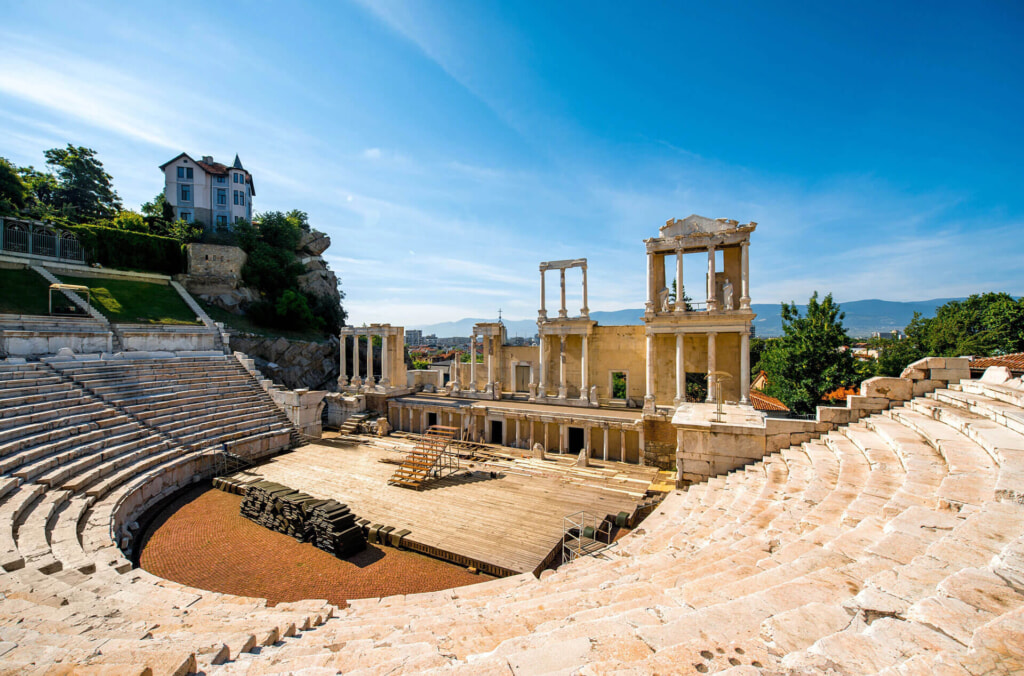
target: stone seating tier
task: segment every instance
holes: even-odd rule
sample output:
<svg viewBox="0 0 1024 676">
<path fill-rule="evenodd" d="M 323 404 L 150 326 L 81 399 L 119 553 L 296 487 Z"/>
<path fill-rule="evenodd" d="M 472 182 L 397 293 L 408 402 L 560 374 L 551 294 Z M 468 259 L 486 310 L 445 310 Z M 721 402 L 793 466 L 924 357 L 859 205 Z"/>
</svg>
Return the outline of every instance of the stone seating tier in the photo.
<svg viewBox="0 0 1024 676">
<path fill-rule="evenodd" d="M 145 383 L 159 370 L 161 382 L 198 393 L 207 381 L 206 396 L 226 408 L 241 406 L 233 416 L 209 406 L 201 417 L 184 410 L 187 424 L 164 430 L 96 395 L 57 368 L 39 363 L 0 365 L 0 488 L 0 648 L 4 670 L 27 671 L 63 664 L 77 673 L 143 673 L 147 667 L 155 673 L 185 673 L 212 665 L 322 623 L 335 609 L 320 600 L 267 609 L 265 600 L 199 592 L 131 570 L 114 537 L 142 511 L 199 477 L 210 457 L 190 450 L 192 446 L 246 444 L 264 454 L 286 445 L 291 430 L 263 392 L 232 360 L 174 360 L 132 361 L 110 370 L 112 391 L 132 391 L 135 367 Z M 222 398 L 217 382 L 231 378 L 236 397 Z"/>
<path fill-rule="evenodd" d="M 592 671 L 671 672 L 698 666 L 705 672 L 753 665 L 771 671 L 875 673 L 1012 673 L 1024 668 L 1020 632 L 1024 626 L 1024 505 L 1005 491 L 1024 488 L 1016 463 L 1024 454 L 1024 436 L 998 423 L 1020 415 L 1020 409 L 998 407 L 1017 392 L 1005 386 L 1002 401 L 982 394 L 973 381 L 863 421 L 670 497 L 603 561 L 588 558 L 532 581 L 526 575 L 448 592 L 356 602 L 314 634 L 316 645 L 283 644 L 225 666 L 226 672 L 271 673 L 303 668 L 425 670 L 453 667 L 475 673 L 569 668 L 586 663 Z M 970 415 L 969 405 L 989 413 Z M 1002 498 L 993 487 L 1006 484 Z"/>
<path fill-rule="evenodd" d="M 970 381 L 862 420 L 671 496 L 603 558 L 585 558 L 536 578 L 525 574 L 444 592 L 354 601 L 341 613 L 320 601 L 267 608 L 264 602 L 196 590 L 131 569 L 111 538 L 138 514 L 192 479 L 205 459 L 179 443 L 164 461 L 133 469 L 97 495 L 6 474 L 0 486 L 0 549 L 13 548 L 26 565 L 0 572 L 0 615 L 5 667 L 26 670 L 58 662 L 96 671 L 145 666 L 164 673 L 401 672 L 532 673 L 586 668 L 591 671 L 778 673 L 1011 673 L 1024 669 L 1020 636 L 1024 629 L 1024 450 L 1024 385 Z M 162 397 L 155 409 L 132 410 L 146 429 L 192 430 L 214 422 L 192 401 L 173 411 Z M 66 436 L 44 437 L 56 429 L 34 431 L 40 444 L 63 444 Z M 178 414 L 202 422 L 175 427 Z M 32 447 L 9 445 L 10 458 Z"/>
</svg>

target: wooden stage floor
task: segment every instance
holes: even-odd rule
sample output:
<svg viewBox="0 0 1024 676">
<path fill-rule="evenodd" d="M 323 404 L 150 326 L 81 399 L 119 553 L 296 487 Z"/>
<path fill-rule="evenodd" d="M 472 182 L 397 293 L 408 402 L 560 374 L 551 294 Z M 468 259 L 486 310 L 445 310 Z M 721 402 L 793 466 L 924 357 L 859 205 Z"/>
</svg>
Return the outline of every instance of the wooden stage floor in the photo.
<svg viewBox="0 0 1024 676">
<path fill-rule="evenodd" d="M 276 457 L 246 472 L 323 499 L 332 498 L 348 505 L 356 516 L 400 530 L 411 530 L 405 540 L 422 546 L 409 548 L 458 555 L 451 560 L 478 562 L 510 572 L 535 572 L 561 542 L 564 516 L 583 510 L 600 518 L 624 511 L 632 514 L 657 474 L 656 468 L 597 461 L 587 468 L 575 468 L 575 456 L 556 456 L 546 460 L 519 458 L 486 463 L 463 460 L 459 473 L 426 483 L 421 491 L 387 485 L 404 453 L 412 444 L 402 439 L 366 439 L 366 443 L 344 447 L 311 444 Z M 491 478 L 490 471 L 497 471 L 497 478 Z"/>
</svg>

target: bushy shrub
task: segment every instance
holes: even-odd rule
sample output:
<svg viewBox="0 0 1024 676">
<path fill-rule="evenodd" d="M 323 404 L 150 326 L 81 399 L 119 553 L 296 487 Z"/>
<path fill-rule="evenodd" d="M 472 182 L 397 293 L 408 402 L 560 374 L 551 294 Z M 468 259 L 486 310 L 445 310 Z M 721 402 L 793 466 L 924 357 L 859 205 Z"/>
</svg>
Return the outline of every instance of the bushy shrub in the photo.
<svg viewBox="0 0 1024 676">
<path fill-rule="evenodd" d="M 63 227 L 77 235 L 85 251 L 90 262 L 97 262 L 106 267 L 121 268 L 170 274 L 182 273 L 185 269 L 185 257 L 180 243 L 174 239 L 135 232 L 93 225 L 68 225 Z"/>
</svg>

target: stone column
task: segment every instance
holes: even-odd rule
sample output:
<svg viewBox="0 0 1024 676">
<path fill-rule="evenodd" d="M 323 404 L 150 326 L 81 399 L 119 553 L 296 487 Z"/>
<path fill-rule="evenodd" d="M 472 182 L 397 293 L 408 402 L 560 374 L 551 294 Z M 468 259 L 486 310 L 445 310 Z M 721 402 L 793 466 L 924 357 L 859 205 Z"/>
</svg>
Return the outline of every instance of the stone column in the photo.
<svg viewBox="0 0 1024 676">
<path fill-rule="evenodd" d="M 581 309 L 581 315 L 587 319 L 589 316 L 587 281 L 587 267 L 584 263 L 582 267 L 582 280 L 583 302 L 583 306 Z"/>
<path fill-rule="evenodd" d="M 642 423 L 638 430 L 638 458 L 640 466 L 646 466 L 645 453 L 644 428 Z"/>
<path fill-rule="evenodd" d="M 351 385 L 359 387 L 362 383 L 362 379 L 360 373 L 360 359 L 359 334 L 352 334 L 353 341 L 354 363 L 353 368 L 354 374 L 351 380 Z"/>
<path fill-rule="evenodd" d="M 559 453 L 561 454 L 566 452 L 566 446 L 567 426 L 563 423 L 558 423 L 559 445 Z"/>
<path fill-rule="evenodd" d="M 470 348 L 471 346 L 470 359 L 470 376 L 471 380 L 470 387 L 471 392 L 477 392 L 476 375 L 476 332 L 472 333 Z"/>
<path fill-rule="evenodd" d="M 683 248 L 678 248 L 676 254 L 676 298 L 674 310 L 678 313 L 685 312 L 685 304 L 683 301 L 684 290 L 683 279 Z"/>
<path fill-rule="evenodd" d="M 450 367 L 450 384 L 452 392 L 457 392 L 460 388 L 459 378 L 460 364 L 458 353 L 456 352 L 452 359 L 452 363 Z"/>
<path fill-rule="evenodd" d="M 550 433 L 550 424 L 546 422 L 542 422 L 543 444 L 546 450 L 550 450 L 549 431 Z"/>
<path fill-rule="evenodd" d="M 750 378 L 749 330 L 743 330 L 740 334 L 740 371 L 739 375 L 740 383 L 740 404 L 749 404 Z"/>
<path fill-rule="evenodd" d="M 566 297 L 565 270 L 566 269 L 562 268 L 558 271 L 560 272 L 560 303 L 559 318 L 567 318 Z"/>
<path fill-rule="evenodd" d="M 488 382 L 486 388 L 487 391 L 493 391 L 495 378 L 494 377 L 494 336 L 486 336 L 484 340 L 487 340 L 487 376 Z"/>
<path fill-rule="evenodd" d="M 520 431 L 520 419 L 516 417 L 515 422 L 514 446 L 520 449 L 520 440 L 521 436 Z"/>
<path fill-rule="evenodd" d="M 338 383 L 339 387 L 343 387 L 347 386 L 349 381 L 347 371 L 348 371 L 347 360 L 347 336 L 343 333 L 339 335 L 340 353 L 339 372 Z"/>
<path fill-rule="evenodd" d="M 542 333 L 539 333 L 538 338 L 539 343 L 538 347 L 539 351 L 539 362 L 540 374 L 537 395 L 540 399 L 546 397 L 546 370 L 547 366 L 545 354 L 545 340 L 546 336 Z"/>
<path fill-rule="evenodd" d="M 602 426 L 603 446 L 603 450 L 602 457 L 603 461 L 608 461 L 609 442 L 610 428 L 607 424 Z"/>
<path fill-rule="evenodd" d="M 740 309 L 750 309 L 749 284 L 749 241 L 743 241 L 741 244 L 741 286 Z"/>
<path fill-rule="evenodd" d="M 505 417 L 502 422 L 502 434 L 501 445 L 505 446 L 509 446 L 509 439 L 510 423 L 509 419 Z"/>
<path fill-rule="evenodd" d="M 684 346 L 684 334 L 678 332 L 676 335 L 676 390 L 675 405 L 679 405 L 685 402 L 686 380 L 685 369 Z"/>
<path fill-rule="evenodd" d="M 654 388 L 654 335 L 649 332 L 646 336 L 646 381 L 645 408 L 653 407 L 655 403 Z"/>
<path fill-rule="evenodd" d="M 540 307 L 538 315 L 542 319 L 547 319 L 546 306 L 545 275 L 545 269 L 540 269 Z"/>
<path fill-rule="evenodd" d="M 424 434 L 428 431 L 428 413 L 426 409 L 421 410 L 421 433 Z"/>
<path fill-rule="evenodd" d="M 708 252 L 708 268 L 707 291 L 707 309 L 709 312 L 717 310 L 716 287 L 716 269 L 715 254 L 716 250 L 714 245 L 709 245 L 707 250 Z"/>
<path fill-rule="evenodd" d="M 588 339 L 587 335 L 582 335 L 581 358 L 581 386 L 580 399 L 588 399 Z"/>
<path fill-rule="evenodd" d="M 567 395 L 566 376 L 566 361 L 567 357 L 566 352 L 567 335 L 560 335 L 560 353 L 559 378 L 558 399 L 565 399 Z"/>
<path fill-rule="evenodd" d="M 717 377 L 711 374 L 717 370 L 716 357 L 716 332 L 710 332 L 707 334 L 708 340 L 708 366 L 707 393 L 706 402 L 710 403 L 715 401 L 714 387 Z"/>
<path fill-rule="evenodd" d="M 374 371 L 372 334 L 368 333 L 366 337 L 367 339 L 367 376 L 365 386 L 370 388 L 374 387 L 375 383 Z"/>
<path fill-rule="evenodd" d="M 584 423 L 584 446 L 585 456 L 589 458 L 591 453 L 592 429 L 590 423 Z"/>
<path fill-rule="evenodd" d="M 527 419 L 528 431 L 528 439 L 529 449 L 532 450 L 534 445 L 534 431 L 535 423 L 531 420 Z"/>
<path fill-rule="evenodd" d="M 391 383 L 389 365 L 389 350 L 390 336 L 386 333 L 381 335 L 382 341 L 382 363 L 380 384 L 385 387 L 389 387 Z"/>
<path fill-rule="evenodd" d="M 650 313 L 655 311 L 656 291 L 654 288 L 654 255 L 651 251 L 647 251 L 647 291 L 646 312 Z"/>
<path fill-rule="evenodd" d="M 626 432 L 624 427 L 620 427 L 620 457 L 619 462 L 625 462 L 626 440 Z"/>
</svg>

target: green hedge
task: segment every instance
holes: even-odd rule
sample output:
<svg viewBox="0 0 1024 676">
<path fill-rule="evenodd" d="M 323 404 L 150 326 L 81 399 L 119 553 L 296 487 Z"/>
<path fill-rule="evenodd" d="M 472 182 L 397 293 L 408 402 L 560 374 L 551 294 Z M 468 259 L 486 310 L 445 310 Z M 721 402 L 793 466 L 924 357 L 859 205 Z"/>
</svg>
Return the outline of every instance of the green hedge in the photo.
<svg viewBox="0 0 1024 676">
<path fill-rule="evenodd" d="M 92 225 L 67 225 L 62 227 L 76 234 L 87 254 L 88 262 L 97 262 L 106 267 L 172 274 L 185 272 L 186 261 L 182 245 L 175 239 L 142 233 Z"/>
</svg>

